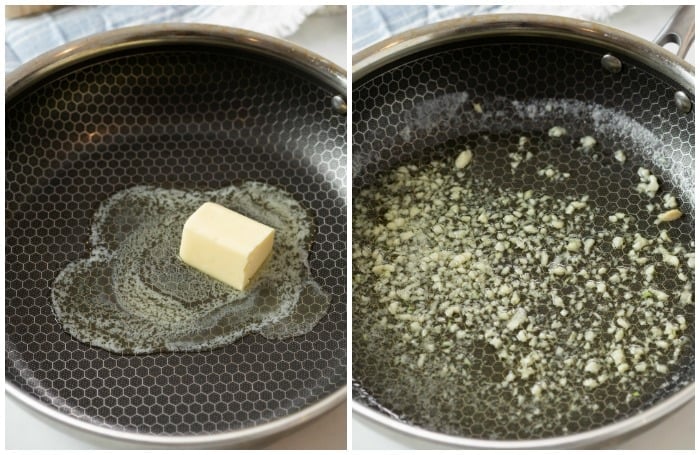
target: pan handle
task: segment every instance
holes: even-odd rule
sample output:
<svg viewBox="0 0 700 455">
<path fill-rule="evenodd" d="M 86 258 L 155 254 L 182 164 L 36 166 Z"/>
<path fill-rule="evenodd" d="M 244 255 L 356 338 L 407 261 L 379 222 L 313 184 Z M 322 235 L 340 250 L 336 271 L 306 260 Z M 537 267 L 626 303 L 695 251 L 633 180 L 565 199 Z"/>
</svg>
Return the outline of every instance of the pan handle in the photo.
<svg viewBox="0 0 700 455">
<path fill-rule="evenodd" d="M 684 58 L 693 42 L 695 35 L 695 9 L 694 5 L 686 5 L 678 8 L 667 22 L 654 40 L 659 46 L 663 46 L 669 43 L 676 43 L 679 47 L 677 53 L 679 57 Z"/>
</svg>

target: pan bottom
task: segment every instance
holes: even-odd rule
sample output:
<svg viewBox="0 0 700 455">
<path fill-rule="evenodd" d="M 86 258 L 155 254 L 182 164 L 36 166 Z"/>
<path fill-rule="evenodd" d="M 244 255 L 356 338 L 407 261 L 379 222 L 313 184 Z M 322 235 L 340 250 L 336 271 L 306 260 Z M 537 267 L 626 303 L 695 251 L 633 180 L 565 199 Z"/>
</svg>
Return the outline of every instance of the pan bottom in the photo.
<svg viewBox="0 0 700 455">
<path fill-rule="evenodd" d="M 692 355 L 692 215 L 665 225 L 654 223 L 673 187 L 666 187 L 653 197 L 640 188 L 639 168 L 643 160 L 638 150 L 628 150 L 625 161 L 606 137 L 589 137 L 585 129 L 567 123 L 568 134 L 550 138 L 548 125 L 538 132 L 466 136 L 425 152 L 421 160 L 404 161 L 392 171 L 378 174 L 370 185 L 356 190 L 353 213 L 353 328 L 354 378 L 389 413 L 412 424 L 442 433 L 484 439 L 539 439 L 590 430 L 618 420 L 654 403 L 659 396 L 688 383 L 686 367 L 679 361 Z M 673 260 L 662 251 L 673 251 Z"/>
</svg>

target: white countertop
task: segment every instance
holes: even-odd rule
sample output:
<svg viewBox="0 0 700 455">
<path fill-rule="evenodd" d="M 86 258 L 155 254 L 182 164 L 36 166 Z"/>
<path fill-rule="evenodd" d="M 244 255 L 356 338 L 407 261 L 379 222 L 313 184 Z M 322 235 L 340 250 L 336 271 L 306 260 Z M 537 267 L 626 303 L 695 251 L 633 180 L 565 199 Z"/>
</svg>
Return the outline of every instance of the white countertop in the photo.
<svg viewBox="0 0 700 455">
<path fill-rule="evenodd" d="M 694 399 L 656 426 L 617 445 L 604 447 L 610 449 L 691 449 L 695 447 L 694 440 Z M 352 424 L 352 448 L 357 449 L 442 449 L 451 447 L 427 443 L 414 437 L 403 435 L 391 429 L 383 427 L 361 416 L 353 413 Z M 630 6 L 603 23 L 652 41 L 675 10 L 675 6 Z M 694 64 L 696 47 L 692 46 L 686 59 Z"/>
<path fill-rule="evenodd" d="M 33 410 L 6 394 L 5 409 L 5 449 L 134 449 L 142 447 L 88 434 L 57 422 Z M 331 411 L 291 433 L 260 448 L 280 450 L 285 449 L 346 449 L 347 407 L 344 403 Z M 345 15 L 316 15 L 307 19 L 296 33 L 287 39 L 323 56 L 344 68 L 347 66 L 346 19 Z"/>
</svg>

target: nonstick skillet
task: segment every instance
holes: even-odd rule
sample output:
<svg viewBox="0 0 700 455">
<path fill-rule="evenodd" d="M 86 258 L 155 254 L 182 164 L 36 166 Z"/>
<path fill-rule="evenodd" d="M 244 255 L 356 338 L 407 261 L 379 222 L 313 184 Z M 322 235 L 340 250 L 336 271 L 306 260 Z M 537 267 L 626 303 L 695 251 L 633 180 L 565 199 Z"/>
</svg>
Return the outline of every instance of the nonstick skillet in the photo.
<svg viewBox="0 0 700 455">
<path fill-rule="evenodd" d="M 679 195 L 685 217 L 672 231 L 692 252 L 694 243 L 694 68 L 656 45 L 597 24 L 556 17 L 527 15 L 489 15 L 434 24 L 393 37 L 364 50 L 353 58 L 353 200 L 399 166 L 414 165 L 416 170 L 434 160 L 454 160 L 465 146 L 471 147 L 474 158 L 469 171 L 483 180 L 490 191 L 517 186 L 516 182 L 527 182 L 554 198 L 589 194 L 597 206 L 623 211 L 640 220 L 649 218 L 645 203 L 636 192 L 639 166 L 652 169 L 667 190 Z M 627 400 L 627 394 L 597 395 L 605 411 L 573 413 L 561 421 L 560 429 L 544 428 L 536 422 L 507 418 L 520 412 L 514 400 L 471 402 L 471 389 L 492 393 L 477 383 L 458 384 L 466 394 L 446 400 L 438 398 L 450 394 L 438 384 L 457 383 L 435 380 L 427 373 L 415 373 L 423 363 L 405 364 L 392 341 L 390 331 L 381 332 L 379 320 L 390 313 L 381 310 L 380 297 L 369 290 L 369 273 L 353 289 L 353 410 L 376 422 L 420 438 L 465 447 L 492 448 L 574 447 L 599 443 L 644 427 L 691 399 L 694 391 L 694 322 L 688 326 L 686 348 L 670 375 L 656 381 L 644 398 Z M 571 133 L 567 147 L 540 154 L 568 171 L 573 180 L 540 187 L 536 166 L 522 166 L 512 175 L 506 153 L 517 152 L 518 137 L 545 138 L 552 126 L 561 126 Z M 507 372 L 498 370 L 494 348 L 486 343 L 463 347 L 473 366 L 484 377 L 504 377 Z M 662 33 L 663 42 L 676 41 L 686 50 L 694 35 L 693 7 L 685 9 L 684 27 Z M 595 134 L 600 152 L 597 158 L 578 147 L 578 139 Z M 612 156 L 619 147 L 629 151 L 624 167 Z M 693 305 L 680 309 L 688 321 L 695 321 Z M 353 246 L 364 243 L 353 233 Z"/>
<path fill-rule="evenodd" d="M 30 62 L 9 76 L 6 91 L 6 380 L 8 392 L 38 410 L 75 427 L 123 440 L 163 445 L 199 447 L 249 445 L 281 433 L 323 413 L 344 400 L 346 377 L 346 154 L 345 73 L 337 66 L 292 44 L 247 31 L 199 25 L 162 25 L 123 29 L 74 42 Z M 56 276 L 67 264 L 88 255 L 91 219 L 102 202 L 118 191 L 137 185 L 186 190 L 209 190 L 247 181 L 260 181 L 290 192 L 312 215 L 315 232 L 309 258 L 312 277 L 332 299 L 329 311 L 308 334 L 276 342 L 251 334 L 224 348 L 198 352 L 120 356 L 82 343 L 64 332 L 51 309 L 51 287 Z"/>
</svg>

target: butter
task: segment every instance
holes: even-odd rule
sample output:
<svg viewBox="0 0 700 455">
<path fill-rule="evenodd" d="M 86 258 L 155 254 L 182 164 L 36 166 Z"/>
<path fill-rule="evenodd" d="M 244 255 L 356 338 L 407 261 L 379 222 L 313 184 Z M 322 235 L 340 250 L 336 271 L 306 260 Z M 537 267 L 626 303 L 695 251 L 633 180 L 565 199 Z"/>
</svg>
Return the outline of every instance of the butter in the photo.
<svg viewBox="0 0 700 455">
<path fill-rule="evenodd" d="M 179 253 L 182 260 L 189 265 L 214 278 L 240 290 L 244 290 L 257 271 L 271 253 L 274 240 L 274 229 L 215 203 L 207 202 L 194 212 L 184 224 Z"/>
</svg>

